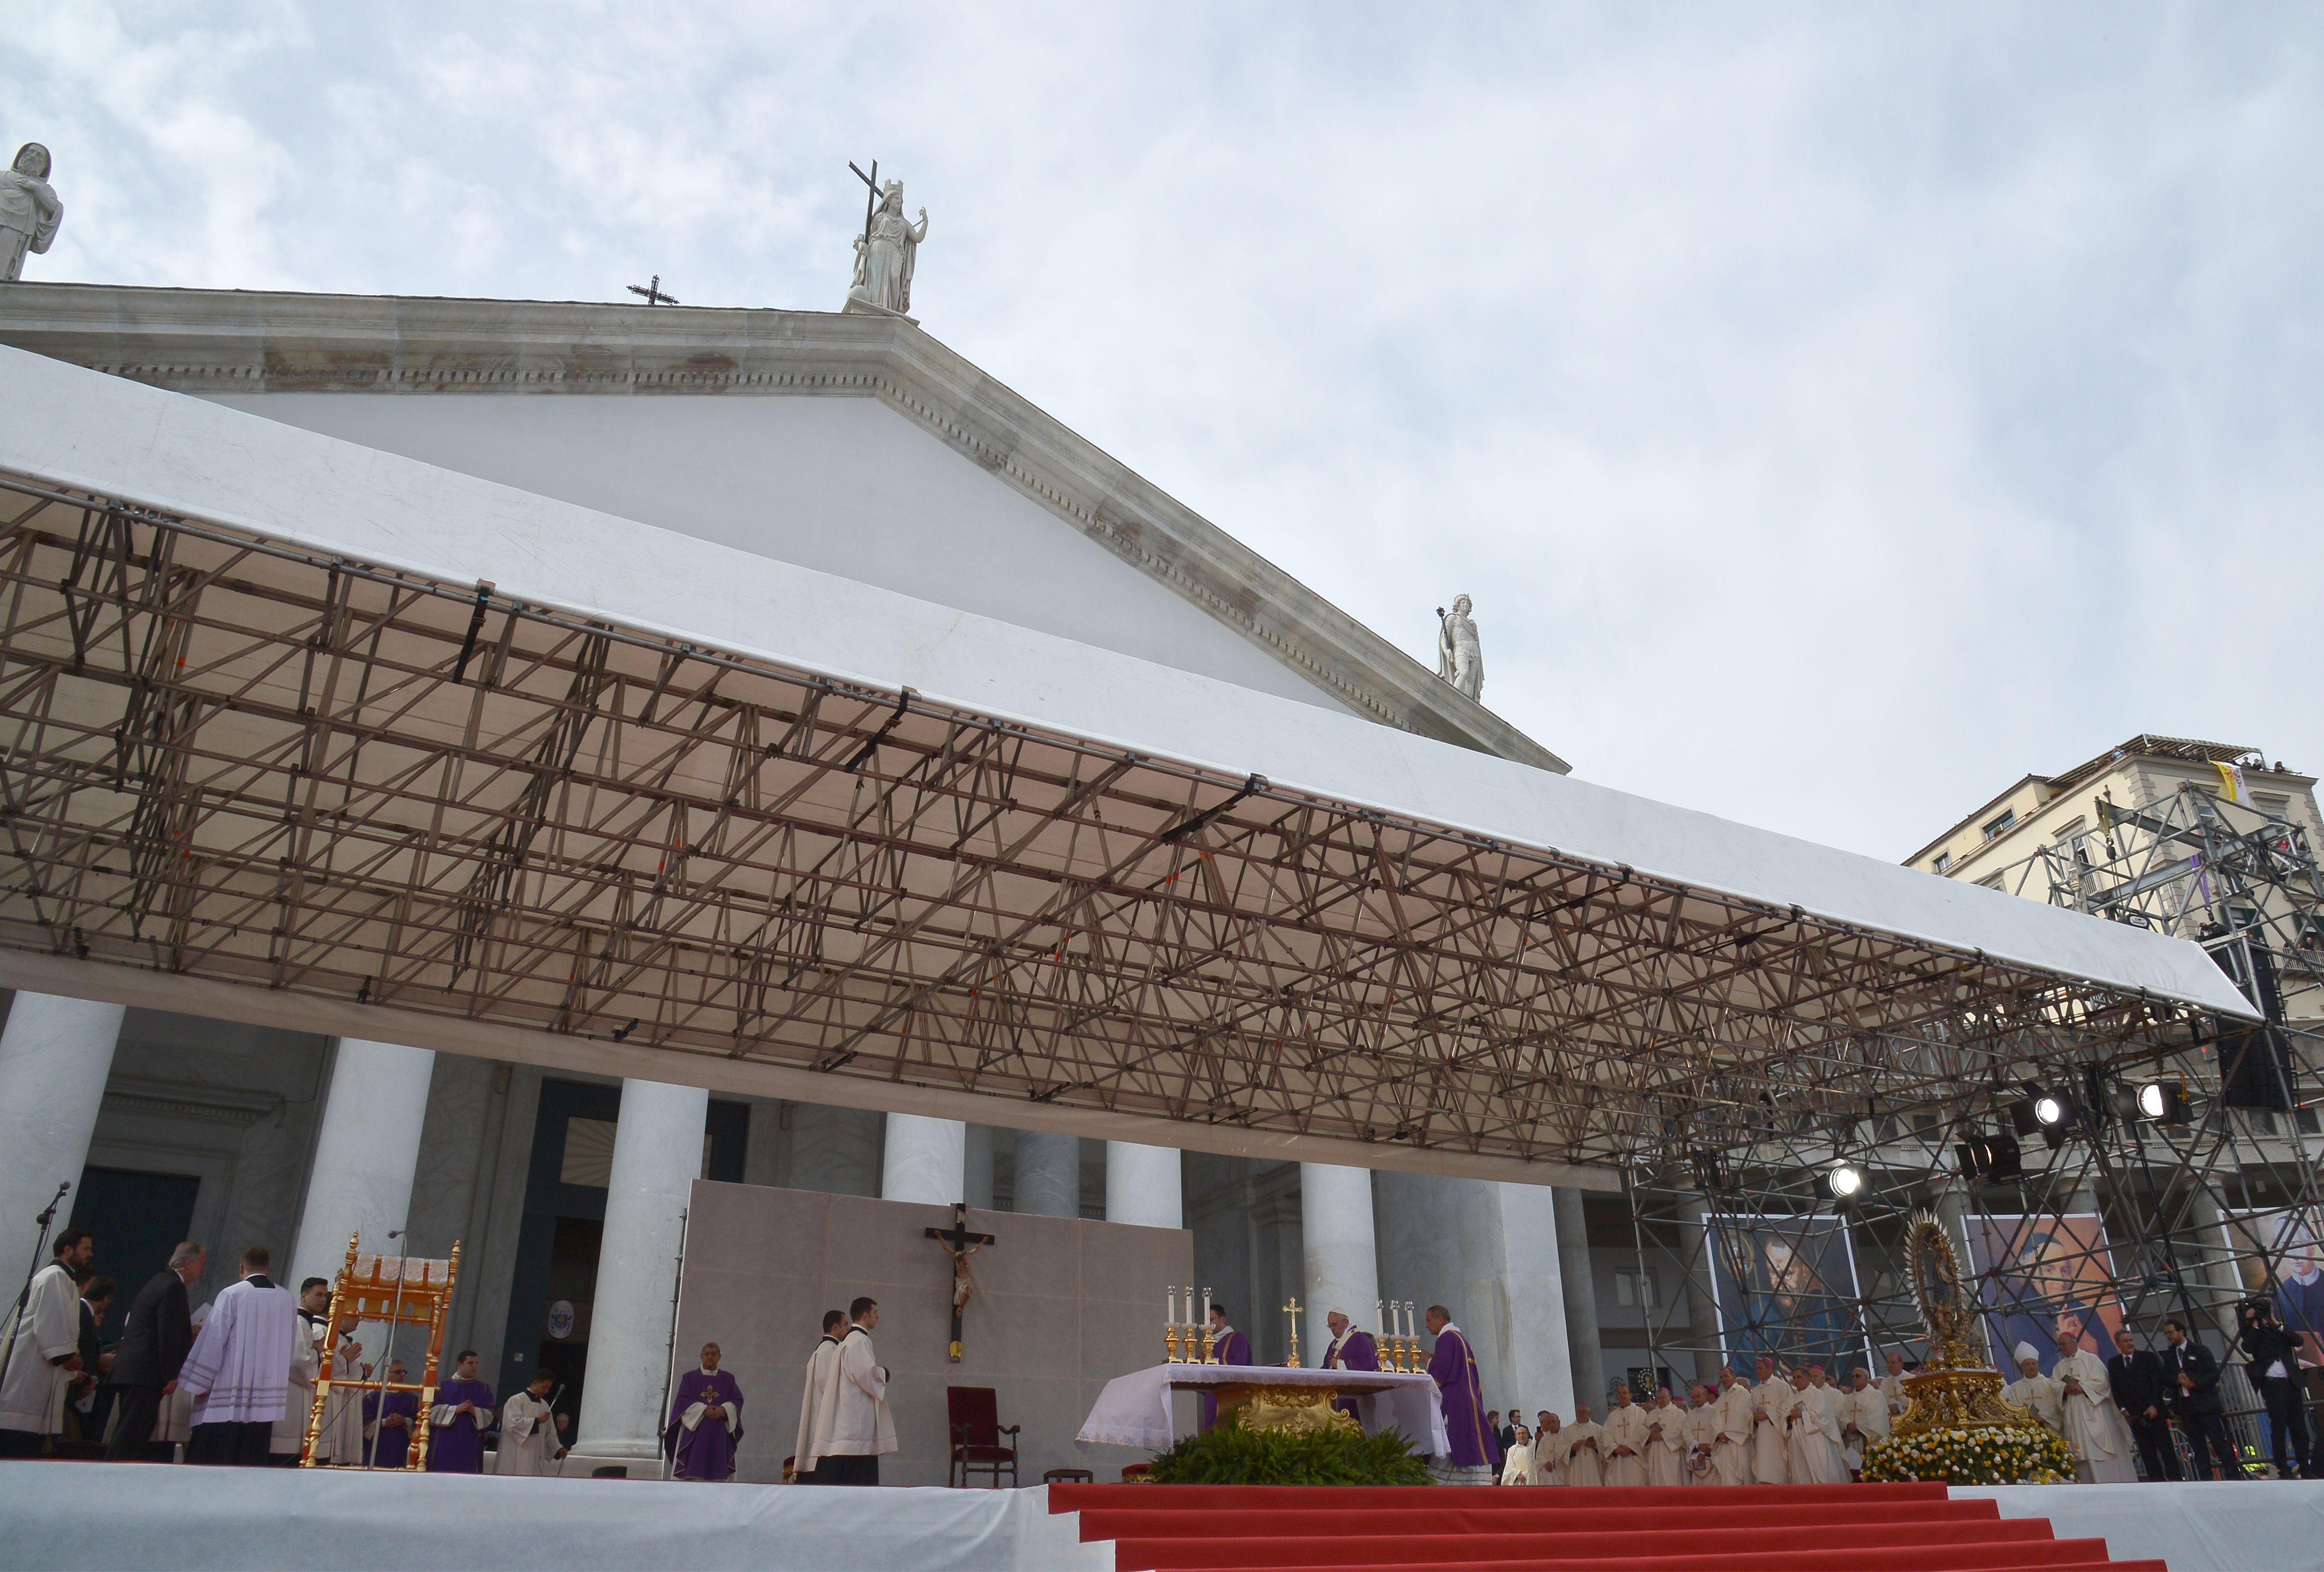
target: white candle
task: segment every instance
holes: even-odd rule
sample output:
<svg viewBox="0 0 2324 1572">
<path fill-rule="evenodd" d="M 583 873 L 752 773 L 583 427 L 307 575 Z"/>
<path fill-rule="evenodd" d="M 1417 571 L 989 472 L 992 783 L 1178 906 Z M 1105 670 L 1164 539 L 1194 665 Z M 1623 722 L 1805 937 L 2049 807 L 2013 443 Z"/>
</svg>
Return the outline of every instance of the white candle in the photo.
<svg viewBox="0 0 2324 1572">
<path fill-rule="evenodd" d="M 1380 1335 L 1385 1336 L 1390 1335 L 1388 1328 L 1384 1301 L 1376 1301 L 1376 1325 L 1380 1328 Z"/>
<path fill-rule="evenodd" d="M 1202 1291 L 1202 1308 L 1203 1313 L 1202 1325 L 1207 1328 L 1211 1319 L 1211 1290 L 1206 1285 Z"/>
<path fill-rule="evenodd" d="M 1168 1303 L 1165 1325 L 1174 1328 L 1177 1323 L 1177 1304 L 1176 1285 L 1169 1285 L 1167 1290 Z"/>
</svg>

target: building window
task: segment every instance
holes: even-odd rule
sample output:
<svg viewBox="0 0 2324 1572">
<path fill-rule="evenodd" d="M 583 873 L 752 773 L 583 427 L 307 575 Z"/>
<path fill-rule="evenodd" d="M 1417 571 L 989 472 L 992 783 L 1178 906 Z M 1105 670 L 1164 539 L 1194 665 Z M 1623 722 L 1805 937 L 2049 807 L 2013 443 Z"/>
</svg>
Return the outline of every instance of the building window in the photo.
<svg viewBox="0 0 2324 1572">
<path fill-rule="evenodd" d="M 1932 870 L 1939 875 L 1947 875 L 1953 865 L 1953 859 L 1949 851 L 1937 853 L 1932 863 Z"/>
<path fill-rule="evenodd" d="M 1987 841 L 1994 841 L 2010 831 L 2016 823 L 2014 809 L 2006 810 L 1982 826 L 1983 838 Z"/>
</svg>

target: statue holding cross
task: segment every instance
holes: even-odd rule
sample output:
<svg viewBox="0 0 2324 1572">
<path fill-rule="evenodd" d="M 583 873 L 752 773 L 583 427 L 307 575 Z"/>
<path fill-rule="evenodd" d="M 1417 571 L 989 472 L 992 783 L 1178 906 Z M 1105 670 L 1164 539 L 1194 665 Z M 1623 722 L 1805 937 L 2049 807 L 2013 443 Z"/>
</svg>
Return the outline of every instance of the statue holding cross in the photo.
<svg viewBox="0 0 2324 1572">
<path fill-rule="evenodd" d="M 924 1236 L 937 1241 L 953 1261 L 954 1272 L 951 1332 L 948 1358 L 952 1364 L 963 1361 L 963 1311 L 976 1289 L 968 1262 L 980 1248 L 996 1243 L 994 1236 L 967 1231 L 965 1202 L 954 1202 L 954 1221 L 950 1228 L 927 1227 Z"/>
<path fill-rule="evenodd" d="M 927 235 L 927 208 L 919 208 L 917 225 L 905 217 L 901 181 L 879 182 L 876 160 L 869 174 L 851 162 L 850 167 L 869 188 L 864 229 L 853 243 L 856 254 L 854 272 L 844 309 L 908 316 L 918 246 Z"/>
</svg>

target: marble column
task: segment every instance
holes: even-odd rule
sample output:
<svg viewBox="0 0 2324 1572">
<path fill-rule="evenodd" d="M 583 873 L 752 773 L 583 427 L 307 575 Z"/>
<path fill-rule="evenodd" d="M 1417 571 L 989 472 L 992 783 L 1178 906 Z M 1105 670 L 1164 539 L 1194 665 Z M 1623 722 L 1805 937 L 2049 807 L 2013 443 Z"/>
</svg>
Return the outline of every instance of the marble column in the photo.
<svg viewBox="0 0 2324 1572">
<path fill-rule="evenodd" d="M 633 1478 L 660 1476 L 660 1405 L 670 1366 L 676 1273 L 691 1183 L 700 1173 L 709 1093 L 704 1089 L 629 1079 L 623 1081 L 596 1279 L 587 1373 L 574 1455 L 586 1461 L 626 1462 Z"/>
<path fill-rule="evenodd" d="M 996 1132 L 991 1126 L 969 1125 L 964 1133 L 964 1199 L 972 1210 L 988 1210 L 992 1208 L 995 1179 L 994 1145 Z"/>
<path fill-rule="evenodd" d="M 1081 1163 L 1079 1136 L 1051 1132 L 1022 1131 L 1016 1132 L 1013 1209 L 1017 1213 L 1076 1218 L 1081 1215 Z"/>
<path fill-rule="evenodd" d="M 1602 1417 L 1609 1401 L 1598 1323 L 1593 1267 L 1590 1253 L 1582 1192 L 1567 1188 L 1553 1190 L 1561 1281 L 1561 1298 L 1570 1347 L 1570 1376 L 1574 1399 L 1591 1403 L 1594 1413 Z"/>
<path fill-rule="evenodd" d="M 345 1262 L 350 1233 L 358 1233 L 365 1253 L 396 1254 L 401 1242 L 389 1236 L 406 1227 L 436 1056 L 433 1052 L 387 1043 L 342 1038 L 337 1043 L 293 1249 L 282 1281 L 293 1289 L 308 1276 L 335 1279 Z"/>
<path fill-rule="evenodd" d="M 1111 1222 L 1173 1228 L 1184 1227 L 1181 1154 L 1176 1149 L 1110 1140 L 1106 1145 L 1106 1218 Z"/>
<path fill-rule="evenodd" d="M 1300 1166 L 1304 1287 L 1310 1336 L 1303 1350 L 1306 1365 L 1319 1365 L 1331 1337 L 1324 1318 L 1333 1308 L 1343 1309 L 1356 1326 L 1379 1337 L 1383 1330 L 1376 1307 L 1383 1296 L 1379 1287 L 1371 1172 L 1364 1168 L 1303 1163 Z"/>
<path fill-rule="evenodd" d="M 881 1199 L 947 1206 L 965 1199 L 965 1125 L 959 1121 L 891 1112 L 887 1117 L 881 1188 Z"/>
<path fill-rule="evenodd" d="M 30 992 L 16 993 L 0 1034 L 0 1274 L 8 1274 L 12 1294 L 38 1243 L 41 1227 L 33 1219 L 55 1197 L 60 1182 L 73 1186 L 59 1206 L 51 1236 L 66 1226 L 73 1209 L 125 1011 L 124 1007 Z"/>
<path fill-rule="evenodd" d="M 778 1183 L 790 1188 L 829 1193 L 878 1197 L 883 1174 L 882 1150 L 886 1117 L 876 1111 L 803 1103 L 788 1105 L 786 1135 L 778 1161 Z"/>
</svg>

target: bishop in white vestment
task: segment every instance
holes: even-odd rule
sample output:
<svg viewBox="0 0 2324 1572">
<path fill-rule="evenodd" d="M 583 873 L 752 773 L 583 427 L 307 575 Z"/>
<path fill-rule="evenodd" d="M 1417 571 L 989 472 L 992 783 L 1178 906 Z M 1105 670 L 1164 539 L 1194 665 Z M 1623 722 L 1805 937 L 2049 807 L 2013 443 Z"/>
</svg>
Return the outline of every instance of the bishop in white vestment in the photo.
<svg viewBox="0 0 2324 1572">
<path fill-rule="evenodd" d="M 79 1301 L 72 1269 L 67 1264 L 86 1232 L 72 1230 L 56 1246 L 57 1257 L 32 1277 L 29 1297 L 0 1346 L 0 1356 L 6 1359 L 5 1382 L 0 1382 L 0 1457 L 38 1457 L 47 1438 L 62 1430 L 66 1399 L 78 1365 Z"/>
<path fill-rule="evenodd" d="M 1678 1486 L 1685 1483 L 1687 1411 L 1676 1403 L 1667 1387 L 1658 1389 L 1656 1404 L 1647 1410 L 1649 1434 L 1646 1453 L 1647 1483 L 1654 1485 Z"/>
<path fill-rule="evenodd" d="M 2059 1387 L 2062 1434 L 2075 1456 L 2078 1475 L 2084 1483 L 2125 1484 L 2136 1483 L 2134 1444 L 2126 1424 L 2112 1398 L 2106 1365 L 2096 1354 L 2081 1349 L 2077 1334 L 2061 1330 L 2058 1339 L 2061 1356 L 2050 1373 Z"/>
<path fill-rule="evenodd" d="M 1565 1444 L 1565 1484 L 1575 1486 L 1596 1486 L 1604 1484 L 1602 1427 L 1591 1420 L 1589 1404 L 1576 1403 L 1577 1421 L 1561 1431 Z"/>
<path fill-rule="evenodd" d="M 2021 1377 L 2003 1386 L 2002 1396 L 2006 1401 L 2029 1410 L 2037 1420 L 2051 1431 L 2062 1434 L 2063 1420 L 2058 1383 L 2040 1372 L 2038 1353 L 2030 1343 L 2020 1342 L 2013 1351 Z"/>
<path fill-rule="evenodd" d="M 1719 1373 L 1720 1390 L 1711 1403 L 1717 1419 L 1712 1454 L 1712 1475 L 1709 1483 L 1728 1485 L 1746 1485 L 1755 1481 L 1755 1394 L 1731 1366 L 1722 1366 Z"/>
<path fill-rule="evenodd" d="M 1752 1469 L 1756 1484 L 1775 1485 L 1792 1483 L 1789 1457 L 1789 1419 L 1798 1398 L 1795 1390 L 1777 1374 L 1773 1360 L 1762 1357 L 1756 1362 L 1757 1378 L 1752 1387 L 1753 1448 Z"/>
<path fill-rule="evenodd" d="M 1646 1453 L 1651 1424 L 1646 1411 L 1634 1402 L 1628 1385 L 1617 1385 L 1614 1403 L 1601 1430 L 1600 1450 L 1603 1465 L 1602 1484 L 1610 1486 L 1637 1486 L 1647 1484 Z"/>
<path fill-rule="evenodd" d="M 1833 1403 L 1839 1393 L 1826 1383 L 1821 1366 L 1812 1366 L 1794 1372 L 1794 1404 L 1786 1422 L 1791 1483 L 1821 1485 L 1849 1483 L 1848 1471 L 1841 1456 L 1840 1420 Z"/>
</svg>

